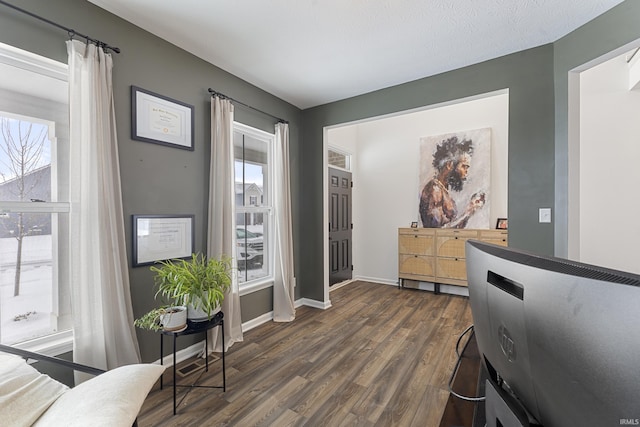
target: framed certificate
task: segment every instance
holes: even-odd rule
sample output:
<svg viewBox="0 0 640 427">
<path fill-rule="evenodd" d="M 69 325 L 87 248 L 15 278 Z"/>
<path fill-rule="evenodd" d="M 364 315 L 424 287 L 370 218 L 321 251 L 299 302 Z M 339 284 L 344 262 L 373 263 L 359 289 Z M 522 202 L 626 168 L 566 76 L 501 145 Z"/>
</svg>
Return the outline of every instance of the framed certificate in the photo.
<svg viewBox="0 0 640 427">
<path fill-rule="evenodd" d="M 195 250 L 195 244 L 194 215 L 133 215 L 133 267 L 153 264 L 158 261 L 184 258 L 190 258 Z"/>
<path fill-rule="evenodd" d="M 194 107 L 189 105 L 131 85 L 132 111 L 132 139 L 165 145 L 194 151 Z"/>
</svg>

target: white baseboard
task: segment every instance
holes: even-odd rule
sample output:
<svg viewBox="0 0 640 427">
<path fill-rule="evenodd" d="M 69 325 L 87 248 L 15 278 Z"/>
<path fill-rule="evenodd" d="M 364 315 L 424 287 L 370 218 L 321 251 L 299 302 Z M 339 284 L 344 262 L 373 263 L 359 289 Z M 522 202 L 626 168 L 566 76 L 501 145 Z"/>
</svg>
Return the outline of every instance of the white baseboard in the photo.
<svg viewBox="0 0 640 427">
<path fill-rule="evenodd" d="M 303 305 L 324 310 L 329 308 L 332 306 L 330 301 L 319 301 L 311 299 L 303 298 L 295 302 L 300 301 L 300 305 Z"/>
<path fill-rule="evenodd" d="M 273 320 L 273 310 L 256 318 L 250 320 L 242 324 L 242 328 L 243 332 L 248 331 L 256 327 Z M 315 300 L 303 298 L 294 301 L 294 307 L 298 308 L 302 306 L 310 306 L 315 308 L 326 309 L 331 307 L 330 301 L 328 304 L 326 304 Z"/>
<path fill-rule="evenodd" d="M 256 318 L 250 320 L 242 324 L 242 331 L 245 332 L 270 321 L 273 320 L 273 310 L 260 316 Z"/>
<path fill-rule="evenodd" d="M 375 283 L 397 286 L 398 286 L 398 280 L 392 280 L 380 278 L 363 276 L 356 276 L 356 278 L 354 278 L 354 281 L 357 280 Z"/>
</svg>

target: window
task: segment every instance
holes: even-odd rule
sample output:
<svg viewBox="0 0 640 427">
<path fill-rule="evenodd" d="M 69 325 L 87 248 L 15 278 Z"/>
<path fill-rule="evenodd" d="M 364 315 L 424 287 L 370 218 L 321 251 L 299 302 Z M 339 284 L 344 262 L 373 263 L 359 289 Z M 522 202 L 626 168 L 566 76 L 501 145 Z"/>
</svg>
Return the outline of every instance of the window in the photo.
<svg viewBox="0 0 640 427">
<path fill-rule="evenodd" d="M 236 219 L 236 256 L 240 289 L 248 289 L 257 283 L 265 283 L 272 280 L 270 233 L 272 229 L 271 180 L 271 164 L 273 140 L 273 135 L 258 130 L 235 122 L 234 128 L 235 189 L 236 199 L 235 209 Z"/>
<path fill-rule="evenodd" d="M 68 200 L 66 163 L 68 156 L 68 101 L 67 66 L 0 43 L 0 125 L 0 343 L 56 354 L 71 350 L 71 320 L 67 237 L 69 204 Z"/>
<path fill-rule="evenodd" d="M 328 165 L 346 170 L 351 170 L 351 155 L 338 149 L 332 148 L 328 148 Z"/>
</svg>

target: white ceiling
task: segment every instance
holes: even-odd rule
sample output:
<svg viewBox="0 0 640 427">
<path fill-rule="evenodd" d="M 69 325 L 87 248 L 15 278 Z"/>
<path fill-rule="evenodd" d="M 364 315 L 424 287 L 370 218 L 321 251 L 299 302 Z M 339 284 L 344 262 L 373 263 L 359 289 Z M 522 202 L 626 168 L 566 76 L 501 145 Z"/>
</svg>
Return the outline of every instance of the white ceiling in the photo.
<svg viewBox="0 0 640 427">
<path fill-rule="evenodd" d="M 87 0 L 296 106 L 303 109 L 429 76 L 555 41 L 621 2 L 620 0 L 309 0 Z"/>
</svg>

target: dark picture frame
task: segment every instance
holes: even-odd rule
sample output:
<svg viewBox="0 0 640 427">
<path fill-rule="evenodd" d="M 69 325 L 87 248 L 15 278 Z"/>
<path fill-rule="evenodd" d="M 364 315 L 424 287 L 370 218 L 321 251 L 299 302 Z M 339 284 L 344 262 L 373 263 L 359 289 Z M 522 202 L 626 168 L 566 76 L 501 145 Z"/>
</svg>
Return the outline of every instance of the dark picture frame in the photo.
<svg viewBox="0 0 640 427">
<path fill-rule="evenodd" d="M 133 267 L 148 265 L 172 259 L 189 259 L 195 251 L 195 215 L 132 215 Z"/>
<path fill-rule="evenodd" d="M 412 223 L 411 221 L 411 226 L 409 227 L 414 228 L 418 228 L 418 223 L 417 221 L 413 221 Z"/>
<path fill-rule="evenodd" d="M 132 85 L 131 90 L 131 138 L 135 140 L 153 143 L 193 151 L 194 147 L 194 133 L 195 129 L 194 116 L 194 106 L 185 103 Z"/>
<path fill-rule="evenodd" d="M 498 218 L 497 221 L 496 225 L 496 229 L 507 230 L 508 228 L 508 219 L 506 218 Z"/>
</svg>

